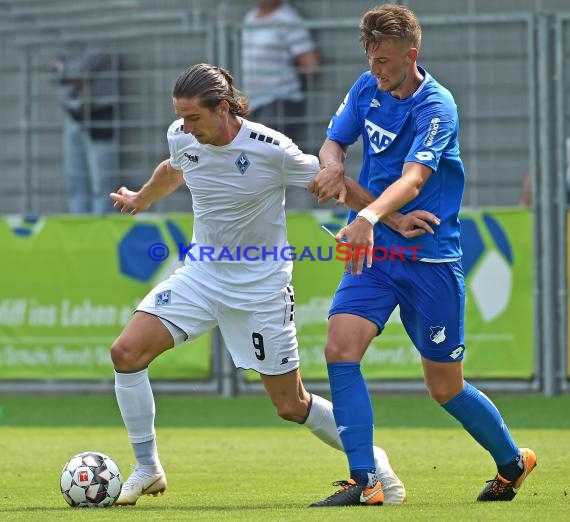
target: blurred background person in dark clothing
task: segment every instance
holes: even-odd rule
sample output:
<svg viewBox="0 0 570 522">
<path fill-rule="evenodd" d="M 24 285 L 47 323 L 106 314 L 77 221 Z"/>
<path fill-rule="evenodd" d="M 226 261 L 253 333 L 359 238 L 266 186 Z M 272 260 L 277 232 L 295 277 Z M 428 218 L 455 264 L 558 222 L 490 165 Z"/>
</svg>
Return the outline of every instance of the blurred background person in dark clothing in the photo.
<svg viewBox="0 0 570 522">
<path fill-rule="evenodd" d="M 62 106 L 65 110 L 63 143 L 64 151 L 63 169 L 68 200 L 69 212 L 76 214 L 105 214 L 113 208 L 108 194 L 118 188 L 118 142 L 114 123 L 117 116 L 117 104 L 118 94 L 117 57 L 111 54 L 94 50 L 77 53 L 60 55 L 51 62 L 50 66 L 54 74 L 54 81 L 59 87 Z"/>
</svg>

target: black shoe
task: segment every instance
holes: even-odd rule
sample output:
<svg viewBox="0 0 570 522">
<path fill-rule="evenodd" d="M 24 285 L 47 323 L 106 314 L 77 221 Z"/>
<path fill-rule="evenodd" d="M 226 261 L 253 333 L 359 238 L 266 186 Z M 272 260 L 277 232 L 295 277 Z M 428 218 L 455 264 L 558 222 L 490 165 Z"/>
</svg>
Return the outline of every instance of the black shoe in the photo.
<svg viewBox="0 0 570 522">
<path fill-rule="evenodd" d="M 310 507 L 324 507 L 347 506 L 382 505 L 384 500 L 384 495 L 379 481 L 374 487 L 368 488 L 364 488 L 356 483 L 353 479 L 339 481 L 334 482 L 332 486 L 340 486 L 340 489 L 330 496 L 320 501 L 310 504 Z"/>
<path fill-rule="evenodd" d="M 478 496 L 476 501 L 510 501 L 515 497 L 516 493 L 511 482 L 505 479 L 498 473 L 494 479 L 487 481 L 487 484 Z"/>
<path fill-rule="evenodd" d="M 504 478 L 498 473 L 494 479 L 488 481 L 486 486 L 477 498 L 477 501 L 510 501 L 514 498 L 522 484 L 530 472 L 535 468 L 537 460 L 535 453 L 531 450 L 526 448 L 521 448 L 521 452 L 523 460 L 523 471 L 521 475 L 516 481 L 512 482 Z"/>
</svg>

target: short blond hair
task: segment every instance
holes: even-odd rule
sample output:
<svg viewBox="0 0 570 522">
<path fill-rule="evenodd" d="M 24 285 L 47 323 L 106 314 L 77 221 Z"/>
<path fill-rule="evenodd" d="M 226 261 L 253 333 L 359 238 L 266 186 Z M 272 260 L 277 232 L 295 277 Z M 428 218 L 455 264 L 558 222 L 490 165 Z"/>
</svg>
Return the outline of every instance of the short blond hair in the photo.
<svg viewBox="0 0 570 522">
<path fill-rule="evenodd" d="M 362 18 L 359 26 L 360 32 L 360 39 L 367 53 L 372 46 L 373 49 L 382 42 L 388 39 L 392 39 L 406 44 L 419 50 L 421 43 L 421 27 L 414 13 L 406 7 L 400 5 L 390 4 L 383 4 L 365 13 Z"/>
</svg>

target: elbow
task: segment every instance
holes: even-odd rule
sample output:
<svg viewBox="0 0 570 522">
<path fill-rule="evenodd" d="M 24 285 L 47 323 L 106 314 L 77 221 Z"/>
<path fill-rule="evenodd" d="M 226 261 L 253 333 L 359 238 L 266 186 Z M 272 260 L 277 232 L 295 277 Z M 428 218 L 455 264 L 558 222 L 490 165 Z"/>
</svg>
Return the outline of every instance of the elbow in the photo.
<svg viewBox="0 0 570 522">
<path fill-rule="evenodd" d="M 412 200 L 418 197 L 427 179 L 425 179 L 421 176 L 414 176 L 409 179 L 410 182 L 409 187 L 409 193 L 411 196 L 411 200 Z"/>
<path fill-rule="evenodd" d="M 422 186 L 420 185 L 415 185 L 410 192 L 412 196 L 411 199 L 412 200 L 416 199 L 419 195 L 421 191 Z"/>
</svg>

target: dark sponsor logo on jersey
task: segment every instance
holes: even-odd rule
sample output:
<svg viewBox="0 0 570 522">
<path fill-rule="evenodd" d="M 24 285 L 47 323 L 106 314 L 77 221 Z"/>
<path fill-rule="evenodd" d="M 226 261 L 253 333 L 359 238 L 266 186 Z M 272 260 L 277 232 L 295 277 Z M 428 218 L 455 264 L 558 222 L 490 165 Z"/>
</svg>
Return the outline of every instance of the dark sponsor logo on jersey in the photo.
<svg viewBox="0 0 570 522">
<path fill-rule="evenodd" d="M 193 155 L 188 153 L 184 153 L 184 155 L 189 161 L 194 163 L 198 163 L 199 159 L 199 156 L 197 155 Z"/>
<path fill-rule="evenodd" d="M 280 142 L 281 141 L 277 140 L 270 136 L 266 136 L 262 134 L 251 131 L 249 138 L 259 141 L 268 143 L 279 146 Z"/>
</svg>

